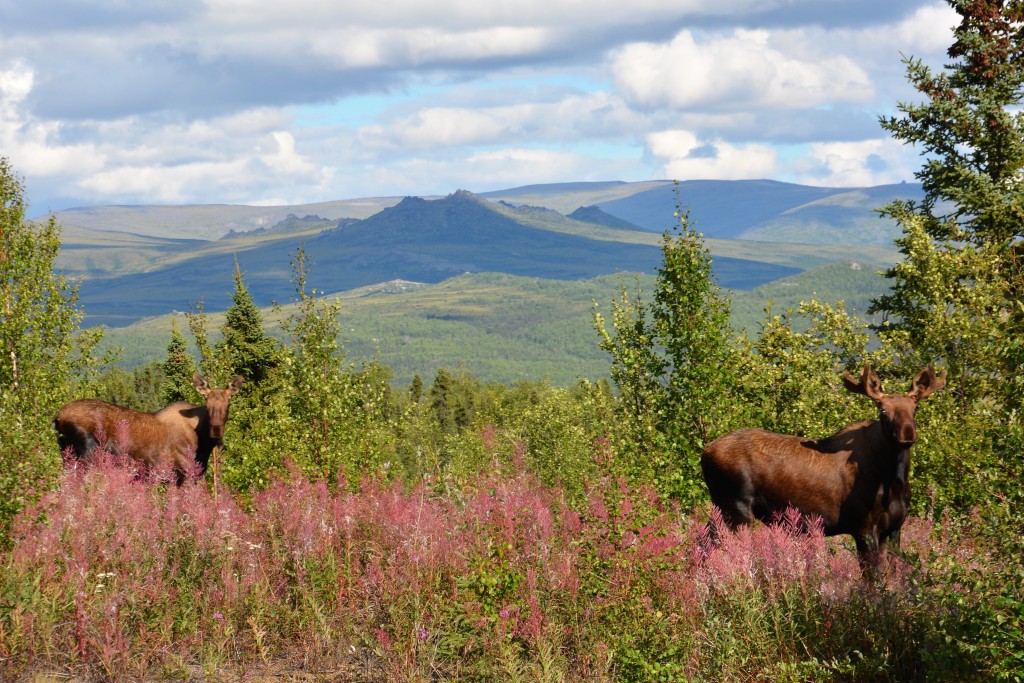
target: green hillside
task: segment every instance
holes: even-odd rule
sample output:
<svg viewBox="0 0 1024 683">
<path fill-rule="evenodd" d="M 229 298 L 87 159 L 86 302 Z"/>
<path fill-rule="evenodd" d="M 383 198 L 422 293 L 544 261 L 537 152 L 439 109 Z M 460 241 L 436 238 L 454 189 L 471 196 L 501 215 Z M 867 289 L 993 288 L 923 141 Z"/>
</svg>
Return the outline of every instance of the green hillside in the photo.
<svg viewBox="0 0 1024 683">
<path fill-rule="evenodd" d="M 464 367 L 486 381 L 508 382 L 546 377 L 556 385 L 569 385 L 579 377 L 597 378 L 607 376 L 609 359 L 597 346 L 597 336 L 592 327 L 592 307 L 595 300 L 605 313 L 623 285 L 635 293 L 638 282 L 645 296 L 650 296 L 654 276 L 629 274 L 606 275 L 582 281 L 558 281 L 491 273 L 461 275 L 431 286 L 399 282 L 342 293 L 342 320 L 346 335 L 345 346 L 352 360 L 367 360 L 377 354 L 381 362 L 393 368 L 395 385 L 407 385 L 415 374 L 431 379 L 439 367 Z M 859 269 L 846 262 L 821 267 L 747 291 L 731 291 L 734 327 L 755 331 L 769 302 L 778 314 L 814 296 L 827 303 L 845 299 L 850 310 L 862 313 L 870 301 L 884 290 L 887 282 L 877 273 L 879 267 L 862 264 Z M 106 332 L 108 344 L 124 348 L 122 363 L 129 367 L 165 357 L 173 317 L 179 329 L 188 328 L 183 315 L 158 317 Z M 264 309 L 267 328 L 274 331 L 280 314 Z M 217 313 L 210 316 L 210 330 L 219 329 L 223 319 Z"/>
<path fill-rule="evenodd" d="M 367 359 L 378 349 L 400 380 L 461 364 L 489 379 L 508 381 L 541 374 L 559 383 L 606 372 L 606 360 L 596 349 L 590 325 L 591 301 L 610 302 L 624 273 L 653 273 L 659 262 L 661 233 L 650 226 L 672 224 L 677 193 L 670 181 L 577 183 L 531 186 L 477 196 L 463 190 L 437 200 L 382 198 L 285 207 L 99 207 L 61 212 L 65 241 L 57 263 L 70 275 L 82 278 L 81 297 L 89 323 L 131 327 L 110 333 L 115 343 L 130 350 L 129 365 L 163 356 L 172 312 L 187 310 L 202 301 L 208 312 L 223 311 L 229 304 L 236 261 L 258 306 L 288 300 L 291 293 L 291 258 L 301 243 L 312 261 L 311 286 L 344 294 L 352 355 Z M 722 286 L 733 289 L 736 325 L 754 330 L 769 300 L 781 312 L 816 293 L 825 300 L 843 299 L 860 312 L 883 285 L 872 274 L 898 258 L 874 209 L 898 194 L 920 192 L 918 185 L 871 188 L 818 188 L 767 181 L 694 181 L 679 183 L 679 196 L 714 257 L 715 274 Z M 366 288 L 398 280 L 425 286 L 390 293 Z M 874 265 L 855 270 L 848 266 L 850 260 Z M 225 235 L 222 239 L 193 239 L 188 235 Z"/>
<path fill-rule="evenodd" d="M 734 327 L 754 334 L 765 317 L 765 308 L 769 306 L 774 314 L 783 314 L 798 307 L 800 303 L 814 298 L 825 303 L 845 302 L 846 310 L 866 318 L 866 312 L 872 300 L 888 291 L 889 281 L 881 274 L 887 266 L 868 262 L 846 260 L 810 270 L 766 284 L 748 291 L 733 291 L 730 295 L 732 302 L 732 323 Z"/>
<path fill-rule="evenodd" d="M 607 376 L 607 360 L 598 345 L 591 323 L 593 301 L 607 305 L 623 283 L 633 287 L 633 275 L 607 275 L 584 281 L 561 281 L 519 277 L 503 274 L 485 273 L 459 276 L 433 286 L 397 285 L 387 288 L 368 288 L 342 294 L 342 316 L 346 347 L 352 360 L 367 360 L 378 354 L 381 361 L 394 369 L 396 384 L 406 384 L 416 374 L 432 378 L 439 367 L 464 367 L 486 380 L 503 382 L 548 377 L 554 384 L 569 385 L 577 378 Z M 166 315 L 107 331 L 107 344 L 123 348 L 122 363 L 129 367 L 165 357 L 173 318 L 180 330 L 188 327 L 183 315 Z M 286 305 L 279 314 L 269 308 L 263 311 L 267 328 L 278 335 L 277 320 L 289 310 Z M 211 330 L 219 329 L 224 319 L 215 313 L 209 316 Z"/>
</svg>

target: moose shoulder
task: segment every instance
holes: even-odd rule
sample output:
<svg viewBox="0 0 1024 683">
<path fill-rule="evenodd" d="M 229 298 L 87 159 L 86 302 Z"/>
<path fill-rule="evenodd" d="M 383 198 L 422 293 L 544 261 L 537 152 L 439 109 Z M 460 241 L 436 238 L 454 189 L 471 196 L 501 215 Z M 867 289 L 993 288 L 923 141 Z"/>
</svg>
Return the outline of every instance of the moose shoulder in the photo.
<svg viewBox="0 0 1024 683">
<path fill-rule="evenodd" d="M 205 378 L 197 374 L 193 378 L 194 387 L 206 400 L 200 407 L 186 402 L 175 402 L 156 412 L 149 413 L 126 408 L 95 399 L 76 400 L 62 407 L 52 421 L 58 436 L 58 444 L 62 451 L 70 449 L 76 458 L 87 458 L 100 446 L 113 453 L 125 455 L 149 467 L 173 471 L 180 485 L 193 467 L 193 463 L 198 463 L 200 472 L 204 472 L 213 447 L 221 445 L 231 397 L 240 389 L 243 379 L 236 376 L 225 389 L 211 388 Z"/>
<path fill-rule="evenodd" d="M 915 377 L 907 394 L 884 394 L 878 376 L 866 364 L 858 381 L 845 371 L 842 378 L 847 391 L 868 396 L 880 410 L 878 420 L 852 423 L 826 439 L 809 439 L 754 429 L 740 429 L 707 444 L 700 463 L 713 503 L 720 508 L 725 522 L 732 527 L 758 520 L 767 521 L 790 506 L 805 514 L 821 516 L 826 535 L 851 534 L 854 538 L 862 564 L 874 560 L 881 543 L 890 540 L 898 546 L 900 529 L 907 514 L 910 498 L 909 481 L 910 449 L 917 438 L 915 415 L 919 402 L 945 386 L 946 372 L 937 377 L 931 364 Z"/>
</svg>

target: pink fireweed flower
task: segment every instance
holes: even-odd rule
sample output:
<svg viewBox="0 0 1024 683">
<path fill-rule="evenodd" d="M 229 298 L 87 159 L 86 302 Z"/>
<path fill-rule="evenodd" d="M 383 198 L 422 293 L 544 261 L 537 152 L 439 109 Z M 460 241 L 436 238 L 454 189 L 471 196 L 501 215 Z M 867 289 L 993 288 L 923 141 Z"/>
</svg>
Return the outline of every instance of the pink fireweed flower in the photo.
<svg viewBox="0 0 1024 683">
<path fill-rule="evenodd" d="M 374 629 L 374 634 L 378 642 L 384 650 L 390 650 L 392 643 L 390 635 L 382 628 Z"/>
</svg>

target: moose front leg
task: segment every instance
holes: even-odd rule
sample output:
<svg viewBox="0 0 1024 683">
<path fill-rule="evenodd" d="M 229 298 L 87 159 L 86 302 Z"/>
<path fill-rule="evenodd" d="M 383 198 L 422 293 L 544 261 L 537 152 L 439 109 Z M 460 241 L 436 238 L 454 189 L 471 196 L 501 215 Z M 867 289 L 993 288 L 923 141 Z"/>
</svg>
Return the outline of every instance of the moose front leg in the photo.
<svg viewBox="0 0 1024 683">
<path fill-rule="evenodd" d="M 868 529 L 854 536 L 857 549 L 859 563 L 864 576 L 872 580 L 876 578 L 877 570 L 880 560 L 880 549 L 879 536 L 876 529 Z"/>
<path fill-rule="evenodd" d="M 885 538 L 882 539 L 882 543 L 889 548 L 895 550 L 899 550 L 900 548 L 901 529 L 896 529 L 888 534 Z"/>
</svg>

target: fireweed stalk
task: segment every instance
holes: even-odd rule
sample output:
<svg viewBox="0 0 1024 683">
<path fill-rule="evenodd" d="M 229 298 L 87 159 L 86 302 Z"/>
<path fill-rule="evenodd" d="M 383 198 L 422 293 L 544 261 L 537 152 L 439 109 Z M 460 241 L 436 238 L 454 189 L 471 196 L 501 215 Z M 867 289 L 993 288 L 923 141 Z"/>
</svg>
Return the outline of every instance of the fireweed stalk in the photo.
<svg viewBox="0 0 1024 683">
<path fill-rule="evenodd" d="M 920 598 L 927 582 L 941 581 L 942 562 L 984 562 L 965 541 L 946 539 L 926 522 L 912 518 L 904 529 L 905 558 L 888 555 L 879 581 L 864 582 L 852 550 L 789 514 L 776 523 L 728 533 L 716 515 L 685 515 L 652 493 L 606 480 L 595 482 L 582 509 L 570 509 L 562 493 L 527 474 L 489 476 L 449 493 L 368 479 L 356 490 L 311 481 L 295 473 L 242 504 L 228 495 L 214 499 L 203 483 L 168 486 L 102 460 L 90 468 L 67 468 L 59 488 L 18 518 L 0 582 L 0 677 L 11 680 L 38 670 L 63 671 L 92 680 L 207 674 L 239 675 L 269 667 L 349 672 L 375 680 L 745 680 L 760 672 L 793 680 L 878 678 L 912 681 L 936 673 L 964 673 L 923 654 L 937 607 Z"/>
</svg>

